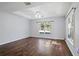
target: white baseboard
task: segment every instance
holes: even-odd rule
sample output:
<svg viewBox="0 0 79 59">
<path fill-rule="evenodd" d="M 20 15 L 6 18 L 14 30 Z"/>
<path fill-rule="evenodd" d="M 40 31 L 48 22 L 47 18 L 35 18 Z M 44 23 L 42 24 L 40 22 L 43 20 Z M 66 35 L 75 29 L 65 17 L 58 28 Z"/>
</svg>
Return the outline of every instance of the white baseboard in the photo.
<svg viewBox="0 0 79 59">
<path fill-rule="evenodd" d="M 22 37 L 24 38 L 20 38 L 13 40 L 9 41 L 0 43 L 0 45 L 1 45 L 13 42 L 19 40 L 21 40 L 25 38 L 29 38 L 27 37 Z"/>
<path fill-rule="evenodd" d="M 45 37 L 47 39 L 51 39 L 54 40 L 52 39 L 57 40 L 66 40 L 63 38 L 55 38 Z M 44 37 L 40 37 L 32 36 L 30 37 L 40 38 L 44 38 Z"/>
<path fill-rule="evenodd" d="M 26 38 L 29 38 L 31 36 L 27 37 L 19 38 L 17 39 L 5 42 L 0 43 L 0 45 L 1 45 L 13 42 L 19 40 Z M 54 40 L 52 39 L 59 40 L 64 40 L 64 38 L 45 38 L 47 39 L 51 39 Z M 44 38 L 42 37 L 35 37 L 38 38 Z"/>
</svg>

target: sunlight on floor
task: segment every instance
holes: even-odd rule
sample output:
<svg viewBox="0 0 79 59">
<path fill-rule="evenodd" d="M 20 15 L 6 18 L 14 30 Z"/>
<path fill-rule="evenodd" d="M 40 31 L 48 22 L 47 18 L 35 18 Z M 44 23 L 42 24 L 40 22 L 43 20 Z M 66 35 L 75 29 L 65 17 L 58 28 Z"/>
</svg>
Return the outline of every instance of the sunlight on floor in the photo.
<svg viewBox="0 0 79 59">
<path fill-rule="evenodd" d="M 45 47 L 48 47 L 52 45 L 61 45 L 61 44 L 55 41 L 48 41 L 45 43 Z"/>
</svg>

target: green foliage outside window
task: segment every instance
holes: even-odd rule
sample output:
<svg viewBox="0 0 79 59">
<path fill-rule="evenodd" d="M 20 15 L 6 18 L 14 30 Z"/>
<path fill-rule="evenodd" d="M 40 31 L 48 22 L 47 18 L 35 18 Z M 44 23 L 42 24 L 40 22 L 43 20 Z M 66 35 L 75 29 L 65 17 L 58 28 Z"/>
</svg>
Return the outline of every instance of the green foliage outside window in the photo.
<svg viewBox="0 0 79 59">
<path fill-rule="evenodd" d="M 48 21 L 44 21 L 42 22 L 41 23 L 41 30 L 47 31 L 51 31 L 51 23 Z"/>
</svg>

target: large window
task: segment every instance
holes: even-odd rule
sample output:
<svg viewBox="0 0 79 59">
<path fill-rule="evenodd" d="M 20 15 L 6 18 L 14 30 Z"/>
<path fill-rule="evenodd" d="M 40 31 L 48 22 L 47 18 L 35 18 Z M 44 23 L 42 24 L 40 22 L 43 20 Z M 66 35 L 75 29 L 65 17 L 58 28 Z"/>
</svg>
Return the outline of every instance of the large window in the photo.
<svg viewBox="0 0 79 59">
<path fill-rule="evenodd" d="M 67 20 L 68 24 L 68 39 L 71 43 L 73 45 L 74 34 L 75 22 L 74 23 L 75 17 L 74 19 L 75 15 L 74 16 L 75 9 L 72 9 L 72 10 L 68 16 L 68 22 Z"/>
<path fill-rule="evenodd" d="M 43 21 L 41 22 L 40 23 L 40 28 L 39 32 L 43 34 L 45 33 L 46 34 L 50 34 L 51 32 L 51 22 L 49 21 Z"/>
</svg>

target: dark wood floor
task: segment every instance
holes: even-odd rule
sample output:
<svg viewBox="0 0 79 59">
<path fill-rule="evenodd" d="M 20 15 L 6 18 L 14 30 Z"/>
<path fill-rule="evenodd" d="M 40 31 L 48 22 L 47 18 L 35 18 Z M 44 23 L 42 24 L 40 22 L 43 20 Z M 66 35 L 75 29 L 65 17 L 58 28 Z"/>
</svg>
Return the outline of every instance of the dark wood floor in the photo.
<svg viewBox="0 0 79 59">
<path fill-rule="evenodd" d="M 24 39 L 17 41 L 6 44 L 0 46 L 0 56 L 72 56 L 72 55 L 66 44 L 64 40 L 56 40 L 46 39 L 32 38 L 26 38 L 28 39 Z"/>
</svg>

